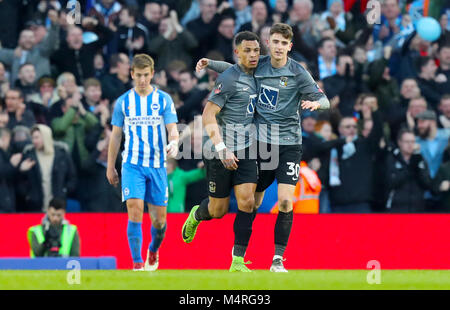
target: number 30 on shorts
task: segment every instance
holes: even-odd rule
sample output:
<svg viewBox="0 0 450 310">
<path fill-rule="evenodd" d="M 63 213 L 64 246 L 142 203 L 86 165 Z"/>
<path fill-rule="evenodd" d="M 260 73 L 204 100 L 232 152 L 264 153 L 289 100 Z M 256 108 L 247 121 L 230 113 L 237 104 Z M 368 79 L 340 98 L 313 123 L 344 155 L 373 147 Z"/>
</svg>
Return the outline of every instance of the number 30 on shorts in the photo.
<svg viewBox="0 0 450 310">
<path fill-rule="evenodd" d="M 287 173 L 288 176 L 293 176 L 292 180 L 298 180 L 299 175 L 300 171 L 300 165 L 297 163 L 291 162 L 287 162 L 288 167 L 289 171 Z"/>
</svg>

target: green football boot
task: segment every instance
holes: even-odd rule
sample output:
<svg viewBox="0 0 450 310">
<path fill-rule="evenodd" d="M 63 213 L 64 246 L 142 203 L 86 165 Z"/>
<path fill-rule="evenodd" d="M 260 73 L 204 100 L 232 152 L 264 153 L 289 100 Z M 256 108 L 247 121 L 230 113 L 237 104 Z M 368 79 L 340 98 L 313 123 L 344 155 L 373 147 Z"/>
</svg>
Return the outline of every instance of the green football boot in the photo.
<svg viewBox="0 0 450 310">
<path fill-rule="evenodd" d="M 195 212 L 199 207 L 199 205 L 195 205 L 191 210 L 189 215 L 182 228 L 182 238 L 185 243 L 189 243 L 192 242 L 195 236 L 197 228 L 200 222 L 196 220 L 194 216 Z"/>
<path fill-rule="evenodd" d="M 252 272 L 246 265 L 251 263 L 250 261 L 246 262 L 244 262 L 244 258 L 239 256 L 233 256 L 231 266 L 229 270 L 231 272 Z"/>
</svg>

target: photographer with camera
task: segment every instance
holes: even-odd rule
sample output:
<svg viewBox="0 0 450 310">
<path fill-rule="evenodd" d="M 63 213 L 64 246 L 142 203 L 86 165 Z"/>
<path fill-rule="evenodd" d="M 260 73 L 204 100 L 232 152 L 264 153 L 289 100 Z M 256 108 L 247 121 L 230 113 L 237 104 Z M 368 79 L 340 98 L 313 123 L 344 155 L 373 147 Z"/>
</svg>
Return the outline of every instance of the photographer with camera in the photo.
<svg viewBox="0 0 450 310">
<path fill-rule="evenodd" d="M 43 219 L 41 224 L 30 227 L 27 234 L 31 250 L 29 255 L 32 257 L 41 257 L 45 256 L 50 257 L 76 257 L 80 256 L 80 238 L 77 230 L 77 226 L 70 224 L 65 218 L 66 203 L 64 199 L 54 198 L 51 201 L 46 215 Z"/>
</svg>

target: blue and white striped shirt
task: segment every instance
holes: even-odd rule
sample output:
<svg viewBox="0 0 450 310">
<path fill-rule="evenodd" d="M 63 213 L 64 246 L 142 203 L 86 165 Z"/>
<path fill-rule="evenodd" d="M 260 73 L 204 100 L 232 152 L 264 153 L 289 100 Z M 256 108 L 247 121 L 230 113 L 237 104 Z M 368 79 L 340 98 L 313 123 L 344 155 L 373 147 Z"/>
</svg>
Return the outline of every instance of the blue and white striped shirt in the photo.
<svg viewBox="0 0 450 310">
<path fill-rule="evenodd" d="M 146 97 L 141 96 L 132 88 L 116 100 L 111 124 L 115 126 L 122 127 L 125 135 L 125 146 L 122 155 L 122 163 L 129 163 L 145 167 L 161 168 L 166 166 L 166 146 L 167 142 L 165 125 L 171 123 L 178 123 L 177 116 L 172 98 L 166 93 L 156 88 Z"/>
</svg>

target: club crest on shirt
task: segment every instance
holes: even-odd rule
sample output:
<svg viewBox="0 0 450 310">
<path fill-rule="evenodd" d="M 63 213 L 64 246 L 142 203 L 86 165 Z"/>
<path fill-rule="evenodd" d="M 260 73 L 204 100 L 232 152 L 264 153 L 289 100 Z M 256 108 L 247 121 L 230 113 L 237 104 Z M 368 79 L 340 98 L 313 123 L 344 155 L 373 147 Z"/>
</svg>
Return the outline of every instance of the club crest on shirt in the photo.
<svg viewBox="0 0 450 310">
<path fill-rule="evenodd" d="M 219 94 L 221 91 L 222 87 L 222 83 L 219 83 L 216 87 L 214 91 L 215 94 Z"/>
<path fill-rule="evenodd" d="M 160 108 L 160 107 L 159 103 L 155 102 L 151 104 L 151 109 L 154 110 L 159 110 Z"/>
<path fill-rule="evenodd" d="M 280 77 L 280 79 L 279 83 L 281 87 L 287 87 L 288 79 L 288 77 Z"/>
<path fill-rule="evenodd" d="M 210 181 L 209 184 L 209 189 L 210 193 L 215 193 L 216 189 L 216 183 L 212 181 Z"/>
</svg>

